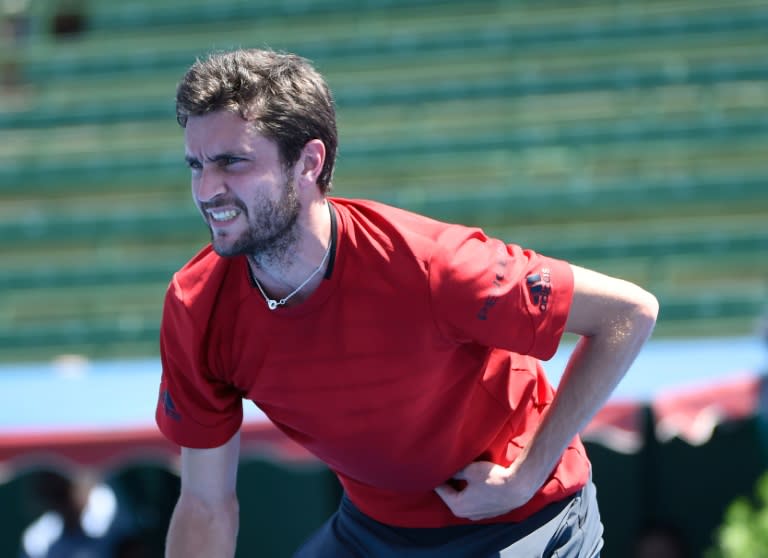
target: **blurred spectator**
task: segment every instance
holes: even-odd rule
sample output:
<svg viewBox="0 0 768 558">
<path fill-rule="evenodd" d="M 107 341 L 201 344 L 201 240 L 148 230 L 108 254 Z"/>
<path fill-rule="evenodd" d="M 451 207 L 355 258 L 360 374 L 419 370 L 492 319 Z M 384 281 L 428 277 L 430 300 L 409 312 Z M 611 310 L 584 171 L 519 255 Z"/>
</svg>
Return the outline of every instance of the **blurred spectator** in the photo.
<svg viewBox="0 0 768 558">
<path fill-rule="evenodd" d="M 0 87 L 3 93 L 14 93 L 21 83 L 21 77 L 20 62 L 18 56 L 18 50 L 25 40 L 29 32 L 29 0 L 0 0 L 0 54 Z"/>
<path fill-rule="evenodd" d="M 41 509 L 47 511 L 24 532 L 22 543 L 21 558 L 110 558 L 107 541 L 86 532 L 84 525 L 105 524 L 92 516 L 85 520 L 93 492 L 93 483 L 86 477 L 71 479 L 55 472 L 42 472 L 38 477 L 33 490 L 32 497 Z"/>
<path fill-rule="evenodd" d="M 79 35 L 85 30 L 86 24 L 86 10 L 83 2 L 79 0 L 60 0 L 57 4 L 51 22 L 51 32 L 58 38 L 70 38 Z"/>
<path fill-rule="evenodd" d="M 3 33 L 7 40 L 12 43 L 17 45 L 22 44 L 28 35 L 30 26 L 29 16 L 30 0 L 0 0 L 0 10 L 3 22 Z"/>
</svg>

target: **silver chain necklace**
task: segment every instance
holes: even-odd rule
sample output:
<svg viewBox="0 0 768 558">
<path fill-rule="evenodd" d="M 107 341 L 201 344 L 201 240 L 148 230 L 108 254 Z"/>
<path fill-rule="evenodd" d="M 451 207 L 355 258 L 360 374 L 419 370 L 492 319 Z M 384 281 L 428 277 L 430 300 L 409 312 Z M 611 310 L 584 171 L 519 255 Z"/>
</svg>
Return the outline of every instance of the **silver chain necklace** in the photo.
<svg viewBox="0 0 768 558">
<path fill-rule="evenodd" d="M 327 260 L 333 243 L 329 242 L 328 247 L 322 260 L 318 267 L 311 273 L 308 278 L 289 294 L 279 300 L 272 299 L 268 297 L 257 278 L 252 274 L 255 283 L 265 300 L 269 309 L 274 310 L 278 307 L 286 304 L 288 300 L 296 294 L 320 272 Z"/>
</svg>

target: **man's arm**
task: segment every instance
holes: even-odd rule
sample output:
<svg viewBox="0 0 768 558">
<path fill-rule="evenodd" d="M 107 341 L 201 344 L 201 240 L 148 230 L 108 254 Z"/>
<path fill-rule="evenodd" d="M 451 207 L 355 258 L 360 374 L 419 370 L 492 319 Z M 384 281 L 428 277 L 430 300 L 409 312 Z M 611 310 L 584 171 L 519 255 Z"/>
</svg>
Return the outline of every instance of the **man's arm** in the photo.
<svg viewBox="0 0 768 558">
<path fill-rule="evenodd" d="M 486 462 L 472 463 L 454 477 L 468 482 L 463 491 L 457 491 L 446 485 L 436 488 L 437 492 L 456 516 L 476 520 L 497 516 L 526 503 L 545 482 L 570 442 L 584 427 L 606 401 L 634 360 L 653 329 L 658 311 L 658 304 L 654 296 L 633 284 L 572 265 L 574 274 L 574 297 L 565 330 L 582 336 L 569 361 L 552 403 L 529 443 L 512 465 L 506 468 Z"/>
<path fill-rule="evenodd" d="M 239 431 L 224 445 L 211 449 L 199 449 L 181 448 L 181 494 L 172 515 L 166 542 L 166 558 L 229 558 L 234 557 L 239 520 L 239 509 L 235 490 L 240 443 Z"/>
</svg>

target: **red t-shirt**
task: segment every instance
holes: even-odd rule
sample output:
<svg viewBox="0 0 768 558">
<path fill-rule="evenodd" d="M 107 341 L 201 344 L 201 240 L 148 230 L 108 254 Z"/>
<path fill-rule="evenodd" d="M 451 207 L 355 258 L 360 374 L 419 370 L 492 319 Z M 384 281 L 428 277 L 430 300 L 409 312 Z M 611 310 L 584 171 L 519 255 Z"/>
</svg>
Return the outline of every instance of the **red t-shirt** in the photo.
<svg viewBox="0 0 768 558">
<path fill-rule="evenodd" d="M 161 333 L 162 379 L 156 418 L 161 431 L 176 444 L 193 448 L 211 448 L 225 443 L 242 425 L 242 398 L 250 399 L 284 432 L 335 470 L 350 499 L 366 514 L 387 524 L 409 527 L 436 527 L 470 522 L 454 516 L 432 489 L 474 460 L 489 460 L 507 467 L 529 439 L 554 393 L 537 359 L 550 359 L 557 349 L 572 299 L 573 281 L 569 264 L 486 237 L 480 229 L 448 224 L 374 202 L 332 198 L 338 218 L 337 248 L 332 273 L 303 304 L 270 311 L 258 289 L 251 284 L 245 257 L 220 258 L 208 246 L 174 276 L 166 296 Z M 490 521 L 517 521 L 581 488 L 588 478 L 589 462 L 577 436 L 542 489 L 524 506 Z"/>
</svg>

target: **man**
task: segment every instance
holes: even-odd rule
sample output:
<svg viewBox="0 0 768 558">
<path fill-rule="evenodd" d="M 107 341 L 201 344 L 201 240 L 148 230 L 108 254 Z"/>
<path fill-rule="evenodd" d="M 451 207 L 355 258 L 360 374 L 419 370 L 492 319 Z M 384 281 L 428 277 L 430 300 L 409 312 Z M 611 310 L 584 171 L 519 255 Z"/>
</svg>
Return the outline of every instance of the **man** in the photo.
<svg viewBox="0 0 768 558">
<path fill-rule="evenodd" d="M 297 552 L 298 557 L 598 556 L 603 540 L 588 461 L 577 435 L 609 396 L 651 332 L 657 312 L 656 299 L 638 286 L 486 237 L 480 229 L 448 224 L 370 201 L 329 198 L 337 141 L 333 103 L 325 82 L 309 63 L 296 56 L 257 49 L 212 55 L 190 67 L 177 90 L 177 118 L 185 130 L 186 159 L 192 173 L 192 196 L 211 232 L 211 243 L 173 277 L 166 297 L 161 334 L 163 373 L 156 419 L 163 433 L 182 447 L 181 494 L 168 529 L 168 557 L 232 557 L 239 519 L 235 487 L 243 397 L 254 401 L 282 431 L 315 454 L 337 474 L 345 493 L 337 513 Z M 564 330 L 582 335 L 555 396 L 538 361 L 553 356 Z"/>
</svg>

